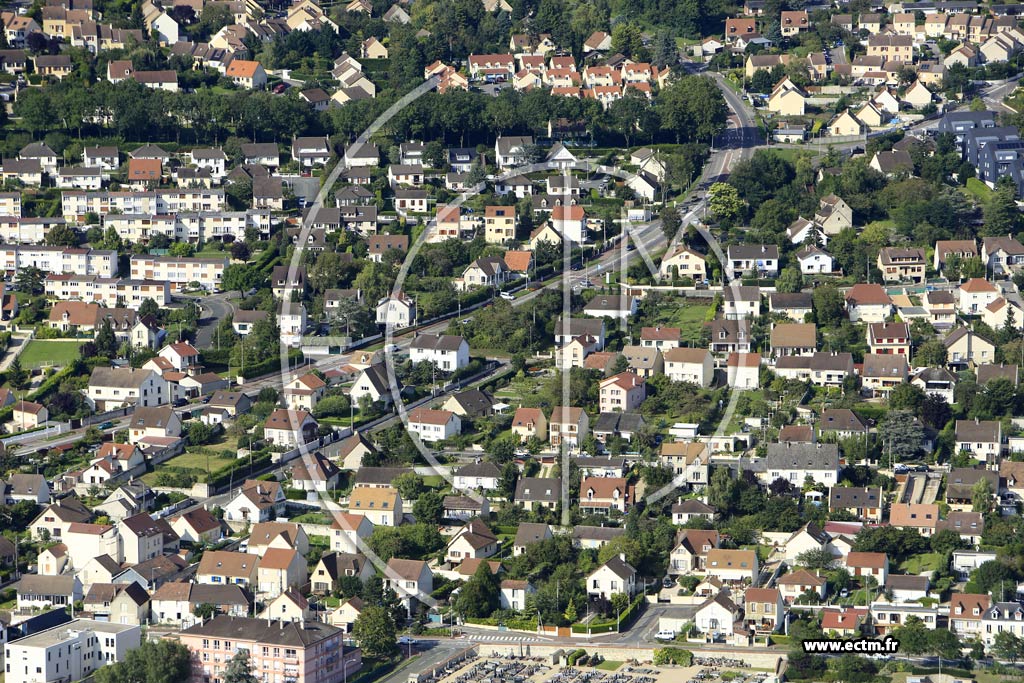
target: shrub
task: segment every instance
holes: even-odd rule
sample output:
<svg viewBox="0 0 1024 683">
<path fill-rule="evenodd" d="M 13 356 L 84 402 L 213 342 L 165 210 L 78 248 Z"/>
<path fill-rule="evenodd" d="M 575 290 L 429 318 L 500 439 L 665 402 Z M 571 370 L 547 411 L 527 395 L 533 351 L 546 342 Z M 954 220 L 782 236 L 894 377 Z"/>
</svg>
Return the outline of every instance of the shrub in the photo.
<svg viewBox="0 0 1024 683">
<path fill-rule="evenodd" d="M 669 664 L 685 666 L 692 666 L 693 652 L 679 648 L 669 647 L 659 649 L 655 651 L 653 660 L 655 665 L 665 665 Z"/>
</svg>

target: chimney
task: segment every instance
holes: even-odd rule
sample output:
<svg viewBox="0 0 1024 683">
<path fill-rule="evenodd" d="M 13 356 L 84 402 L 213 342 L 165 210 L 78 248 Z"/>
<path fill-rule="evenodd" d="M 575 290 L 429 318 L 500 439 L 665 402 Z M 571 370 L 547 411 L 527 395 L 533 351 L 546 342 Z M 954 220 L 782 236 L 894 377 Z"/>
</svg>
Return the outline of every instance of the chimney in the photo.
<svg viewBox="0 0 1024 683">
<path fill-rule="evenodd" d="M 975 421 L 976 425 L 980 424 L 978 416 L 977 418 L 976 416 Z"/>
<path fill-rule="evenodd" d="M 626 560 L 625 554 L 620 552 L 618 556 L 621 561 L 625 562 Z"/>
</svg>

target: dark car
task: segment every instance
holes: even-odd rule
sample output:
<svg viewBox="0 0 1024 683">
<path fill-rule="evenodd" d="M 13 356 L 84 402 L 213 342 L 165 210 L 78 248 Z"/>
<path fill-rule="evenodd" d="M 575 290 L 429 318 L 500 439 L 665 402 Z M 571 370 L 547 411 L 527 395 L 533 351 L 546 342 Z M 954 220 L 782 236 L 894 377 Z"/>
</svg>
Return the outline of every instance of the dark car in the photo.
<svg viewBox="0 0 1024 683">
<path fill-rule="evenodd" d="M 183 398 L 178 398 L 173 401 L 173 406 L 176 407 L 181 407 L 188 404 L 187 400 Z"/>
<path fill-rule="evenodd" d="M 286 91 L 290 87 L 289 84 L 283 82 L 278 84 L 273 88 L 272 92 L 275 94 L 280 94 Z"/>
</svg>

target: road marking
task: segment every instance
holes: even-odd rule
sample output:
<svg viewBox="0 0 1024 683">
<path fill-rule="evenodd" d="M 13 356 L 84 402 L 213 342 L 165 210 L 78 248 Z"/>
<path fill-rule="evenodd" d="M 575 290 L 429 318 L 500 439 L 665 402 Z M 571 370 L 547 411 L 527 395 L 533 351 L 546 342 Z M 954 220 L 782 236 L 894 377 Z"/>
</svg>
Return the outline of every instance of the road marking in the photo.
<svg viewBox="0 0 1024 683">
<path fill-rule="evenodd" d="M 495 642 L 536 643 L 543 642 L 540 638 L 535 636 L 497 635 L 484 634 L 482 635 L 468 635 L 468 639 L 477 642 Z"/>
</svg>

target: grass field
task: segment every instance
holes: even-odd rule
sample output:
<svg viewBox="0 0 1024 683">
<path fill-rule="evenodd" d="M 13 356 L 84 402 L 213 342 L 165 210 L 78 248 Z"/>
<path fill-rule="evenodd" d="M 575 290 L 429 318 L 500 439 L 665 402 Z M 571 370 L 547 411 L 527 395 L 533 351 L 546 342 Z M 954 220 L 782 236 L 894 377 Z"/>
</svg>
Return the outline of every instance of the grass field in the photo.
<svg viewBox="0 0 1024 683">
<path fill-rule="evenodd" d="M 186 452 L 167 461 L 165 465 L 189 469 L 195 469 L 205 471 L 208 463 L 211 471 L 215 471 L 230 464 L 237 459 L 233 457 L 222 457 L 211 454 L 208 458 L 205 454 L 192 452 Z"/>
<path fill-rule="evenodd" d="M 22 367 L 28 369 L 46 365 L 65 366 L 79 358 L 79 347 L 85 340 L 69 340 L 65 341 L 47 340 L 31 340 L 19 356 Z"/>
<path fill-rule="evenodd" d="M 985 183 L 975 178 L 968 178 L 966 185 L 966 192 L 980 201 L 985 202 L 990 198 L 993 192 Z"/>
<path fill-rule="evenodd" d="M 616 671 L 623 665 L 623 661 L 605 660 L 596 666 L 595 668 L 600 670 L 609 671 Z"/>
<path fill-rule="evenodd" d="M 156 476 L 161 468 L 173 467 L 182 470 L 191 470 L 196 476 L 197 480 L 202 482 L 207 480 L 207 472 L 214 473 L 236 461 L 235 457 L 222 457 L 211 453 L 208 459 L 206 455 L 198 452 L 185 452 L 157 466 L 156 470 L 143 475 L 142 480 L 153 486 Z"/>
<path fill-rule="evenodd" d="M 766 152 L 792 162 L 796 162 L 801 157 L 810 157 L 814 154 L 806 149 L 796 148 L 771 148 Z"/>
<path fill-rule="evenodd" d="M 900 565 L 900 569 L 907 574 L 920 574 L 926 572 L 933 572 L 942 568 L 944 564 L 944 555 L 939 553 L 927 553 L 912 557 Z"/>
<path fill-rule="evenodd" d="M 667 306 L 662 309 L 653 324 L 680 328 L 680 335 L 683 342 L 695 342 L 699 341 L 704 325 L 704 319 L 709 308 L 707 305 L 688 304 L 684 305 L 675 305 Z"/>
</svg>

